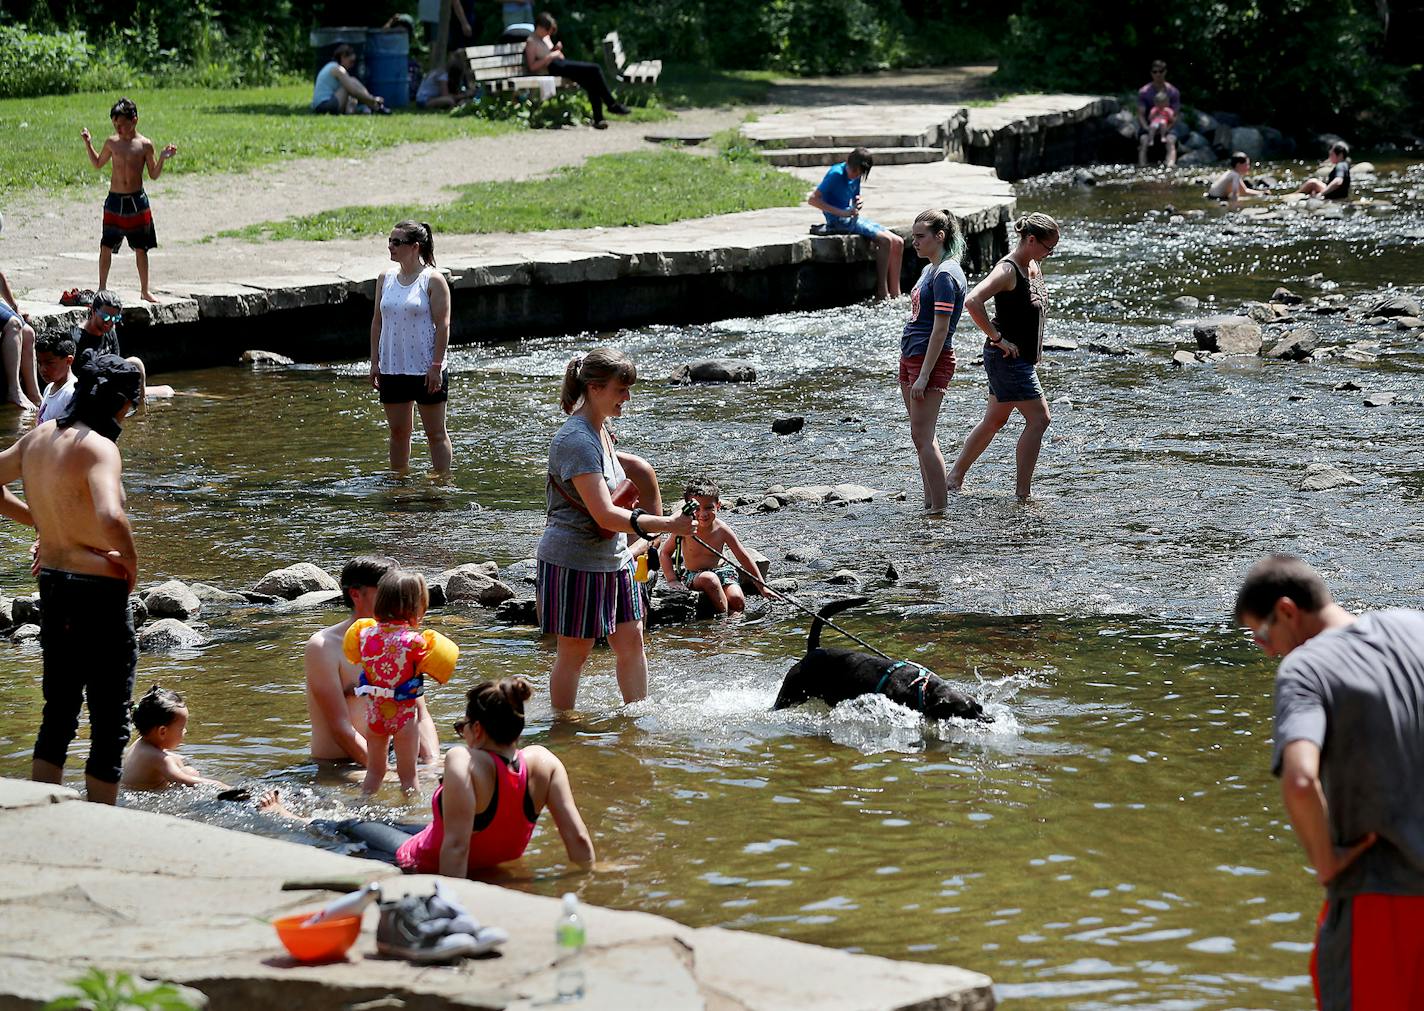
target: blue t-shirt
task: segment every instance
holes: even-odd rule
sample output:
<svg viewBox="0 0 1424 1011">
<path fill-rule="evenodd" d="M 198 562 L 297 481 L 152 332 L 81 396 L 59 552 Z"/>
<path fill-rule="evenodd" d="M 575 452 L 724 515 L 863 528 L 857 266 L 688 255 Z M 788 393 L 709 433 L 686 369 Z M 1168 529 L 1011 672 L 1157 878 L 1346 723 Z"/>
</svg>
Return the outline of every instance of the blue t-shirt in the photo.
<svg viewBox="0 0 1424 1011">
<path fill-rule="evenodd" d="M 324 102 L 335 98 L 342 90 L 342 86 L 336 75 L 336 70 L 340 65 L 333 59 L 322 67 L 315 80 L 311 105 L 312 109 Z"/>
<path fill-rule="evenodd" d="M 829 169 L 818 186 L 817 191 L 825 202 L 838 209 L 853 210 L 855 198 L 860 194 L 861 178 L 851 179 L 847 174 L 845 161 L 834 165 Z M 828 223 L 832 224 L 842 221 L 842 217 L 826 213 L 825 218 Z"/>
<path fill-rule="evenodd" d="M 958 262 L 945 258 L 937 267 L 927 263 L 911 294 L 909 317 L 904 325 L 901 349 L 902 358 L 926 355 L 932 332 L 935 315 L 949 315 L 949 327 L 944 347 L 949 348 L 962 311 L 967 279 Z"/>
</svg>

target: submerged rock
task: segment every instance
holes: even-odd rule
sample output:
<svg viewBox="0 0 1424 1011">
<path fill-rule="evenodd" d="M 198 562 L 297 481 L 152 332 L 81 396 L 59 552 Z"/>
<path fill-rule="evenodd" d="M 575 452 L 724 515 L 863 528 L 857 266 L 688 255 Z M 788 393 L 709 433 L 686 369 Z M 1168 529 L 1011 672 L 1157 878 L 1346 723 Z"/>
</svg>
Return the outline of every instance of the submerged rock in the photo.
<svg viewBox="0 0 1424 1011">
<path fill-rule="evenodd" d="M 239 605 L 250 603 L 247 596 L 242 593 L 232 592 L 204 583 L 194 583 L 189 585 L 189 589 L 198 600 L 204 603 Z"/>
<path fill-rule="evenodd" d="M 15 628 L 11 634 L 12 641 L 19 642 L 33 640 L 37 640 L 41 634 L 41 629 L 38 624 L 30 623 L 24 623 Z"/>
<path fill-rule="evenodd" d="M 1381 301 L 1368 310 L 1369 315 L 1375 317 L 1411 317 L 1415 318 L 1424 317 L 1424 310 L 1416 299 L 1402 295 L 1396 295 Z"/>
<path fill-rule="evenodd" d="M 277 368 L 290 366 L 295 364 L 294 359 L 278 353 L 261 350 L 246 350 L 240 357 L 240 364 L 245 364 L 257 368 Z"/>
<path fill-rule="evenodd" d="M 321 590 L 340 590 L 338 580 L 315 564 L 303 562 L 290 566 L 270 571 L 252 587 L 254 592 L 291 600 L 303 594 Z"/>
<path fill-rule="evenodd" d="M 801 431 L 805 423 L 805 418 L 801 416 L 789 416 L 773 420 L 771 427 L 772 432 L 779 435 L 789 435 Z"/>
<path fill-rule="evenodd" d="M 450 574 L 446 586 L 446 600 L 451 603 L 475 603 L 485 607 L 494 607 L 516 596 L 515 592 L 511 587 L 481 571 L 470 569 L 465 571 L 458 571 Z"/>
<path fill-rule="evenodd" d="M 1397 394 L 1390 391 L 1379 391 L 1366 394 L 1363 400 L 1364 406 L 1369 407 L 1380 407 L 1392 404 L 1397 399 Z"/>
<path fill-rule="evenodd" d="M 1199 364 L 1199 360 L 1196 355 L 1188 351 L 1182 350 L 1178 350 L 1173 353 L 1172 359 L 1173 365 L 1180 368 Z"/>
<path fill-rule="evenodd" d="M 341 601 L 342 592 L 339 588 L 334 590 L 315 590 L 301 594 L 294 598 L 278 602 L 273 608 L 280 612 L 289 612 L 325 608 L 335 605 Z"/>
<path fill-rule="evenodd" d="M 757 377 L 756 367 L 748 362 L 729 359 L 702 359 L 676 368 L 669 377 L 670 382 L 683 384 L 691 383 L 754 382 Z"/>
<path fill-rule="evenodd" d="M 1045 336 L 1043 343 L 1043 350 L 1048 351 L 1066 351 L 1077 350 L 1079 347 L 1079 342 L 1072 338 L 1060 336 Z"/>
<path fill-rule="evenodd" d="M 496 607 L 494 614 L 495 619 L 504 623 L 534 626 L 538 626 L 537 600 L 533 597 L 515 597 L 503 602 Z"/>
<path fill-rule="evenodd" d="M 157 620 L 146 625 L 138 632 L 138 641 L 140 649 L 146 651 L 163 651 L 196 648 L 207 644 L 208 640 L 205 635 L 175 618 L 170 617 Z"/>
<path fill-rule="evenodd" d="M 1182 295 L 1173 299 L 1173 304 L 1177 307 L 1183 309 L 1195 309 L 1199 307 L 1201 303 L 1197 297 L 1188 295 Z"/>
<path fill-rule="evenodd" d="M 1297 487 L 1303 491 L 1323 491 L 1341 487 L 1362 485 L 1363 482 L 1333 465 L 1321 463 L 1312 463 L 1307 466 L 1305 476 Z"/>
<path fill-rule="evenodd" d="M 859 585 L 861 581 L 860 575 L 854 571 L 849 569 L 840 569 L 827 578 L 827 582 L 833 585 Z"/>
<path fill-rule="evenodd" d="M 1261 345 L 1261 329 L 1254 321 L 1240 316 L 1232 316 L 1198 321 L 1192 331 L 1200 349 L 1234 355 L 1254 355 L 1259 353 Z"/>
<path fill-rule="evenodd" d="M 1309 358 L 1319 346 L 1320 338 L 1312 328 L 1304 327 L 1289 332 L 1266 349 L 1261 352 L 1265 358 L 1299 361 Z"/>
<path fill-rule="evenodd" d="M 38 624 L 41 619 L 41 605 L 38 595 L 14 598 L 12 602 L 11 617 L 14 624 L 18 625 L 31 624 Z"/>
<path fill-rule="evenodd" d="M 1304 302 L 1304 298 L 1284 287 L 1278 287 L 1271 296 L 1270 301 L 1290 305 L 1300 304 Z"/>
</svg>

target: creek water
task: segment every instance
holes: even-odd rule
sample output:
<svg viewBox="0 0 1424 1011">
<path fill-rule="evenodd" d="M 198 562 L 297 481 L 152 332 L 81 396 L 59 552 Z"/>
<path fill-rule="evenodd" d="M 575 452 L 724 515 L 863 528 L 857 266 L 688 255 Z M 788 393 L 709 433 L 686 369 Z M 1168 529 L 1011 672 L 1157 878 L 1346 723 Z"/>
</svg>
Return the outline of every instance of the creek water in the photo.
<svg viewBox="0 0 1424 1011">
<path fill-rule="evenodd" d="M 873 602 L 841 620 L 888 652 L 925 664 L 987 698 L 992 725 L 931 725 L 880 698 L 771 713 L 780 678 L 804 648 L 807 619 L 783 604 L 741 620 L 659 629 L 650 638 L 651 698 L 621 708 L 607 651 L 594 654 L 574 717 L 554 722 L 544 693 L 553 647 L 478 610 L 436 610 L 428 620 L 464 646 L 457 680 L 428 696 L 448 742 L 464 679 L 524 674 L 538 686 L 526 741 L 550 746 L 564 759 L 605 870 L 571 877 L 547 815 L 507 884 L 550 895 L 574 888 L 588 901 L 900 958 L 959 964 L 991 973 L 1006 1007 L 1284 1008 L 1309 1006 L 1307 959 L 1320 896 L 1284 816 L 1269 768 L 1272 665 L 1226 617 L 1248 563 L 1269 550 L 1296 551 L 1319 565 L 1347 607 L 1424 605 L 1423 334 L 1304 314 L 1328 345 L 1377 340 L 1373 361 L 1267 362 L 1253 357 L 1178 369 L 1170 353 L 1192 337 L 1176 321 L 1268 296 L 1279 285 L 1358 300 L 1394 286 L 1417 295 L 1424 284 L 1424 166 L 1383 162 L 1371 197 L 1388 203 L 1330 219 L 1293 215 L 1257 220 L 1216 209 L 1175 222 L 1163 208 L 1203 206 L 1188 173 L 1147 179 L 1109 170 L 1091 190 L 1054 175 L 1023 184 L 1019 205 L 1059 217 L 1063 241 L 1048 266 L 1052 334 L 1131 348 L 1134 353 L 1049 352 L 1040 372 L 1054 415 L 1030 505 L 1013 501 L 1013 421 L 939 520 L 920 515 L 918 476 L 894 375 L 904 303 L 468 347 L 453 352 L 450 421 L 458 467 L 450 484 L 383 476 L 385 424 L 358 362 L 262 373 L 221 369 L 166 375 L 181 395 L 131 423 L 121 443 L 144 581 L 173 577 L 241 588 L 276 566 L 309 559 L 334 570 L 351 554 L 375 549 L 428 572 L 484 558 L 506 565 L 532 556 L 543 521 L 543 474 L 563 362 L 601 338 L 627 349 L 643 375 L 619 433 L 626 447 L 655 461 L 670 497 L 694 474 L 717 477 L 730 499 L 772 486 L 850 481 L 907 496 L 726 517 L 814 602 L 842 589 L 823 582 L 838 567 L 859 571 Z M 362 808 L 352 787 L 321 779 L 307 756 L 300 652 L 307 636 L 339 613 L 209 608 L 206 649 L 141 658 L 138 691 L 157 680 L 186 692 L 192 713 L 185 753 L 205 773 L 232 783 L 279 787 L 306 813 L 424 818 L 429 796 L 404 807 L 394 789 Z M 25 776 L 40 705 L 38 646 L 0 647 L 11 702 L 0 713 L 0 774 Z M 975 330 L 966 317 L 957 340 L 961 368 L 944 403 L 939 434 L 948 455 L 980 416 L 985 389 Z M 128 802 L 268 834 L 340 845 L 190 791 Z M 752 360 L 760 375 L 753 386 L 673 387 L 660 381 L 677 363 L 711 354 Z M 24 532 L 4 525 L 0 587 L 30 593 Z M 1310 462 L 1337 463 L 1363 483 L 1317 494 L 1295 488 Z M 807 417 L 803 433 L 780 439 L 768 423 L 785 412 Z M 1395 391 L 1392 406 L 1365 408 L 1364 392 Z M 1203 299 L 1193 314 L 1172 304 L 1182 294 Z M 819 557 L 785 562 L 794 547 Z"/>
</svg>

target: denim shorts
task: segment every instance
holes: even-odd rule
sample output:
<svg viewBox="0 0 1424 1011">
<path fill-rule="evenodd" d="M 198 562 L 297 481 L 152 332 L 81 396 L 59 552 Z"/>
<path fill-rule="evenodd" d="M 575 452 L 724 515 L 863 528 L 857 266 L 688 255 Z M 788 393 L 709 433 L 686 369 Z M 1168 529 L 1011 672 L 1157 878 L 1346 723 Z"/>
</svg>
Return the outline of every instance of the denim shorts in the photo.
<svg viewBox="0 0 1424 1011">
<path fill-rule="evenodd" d="M 829 218 L 825 226 L 825 235 L 838 235 L 847 234 L 856 235 L 873 240 L 881 233 L 887 231 L 885 227 L 860 215 L 852 218 Z"/>
<path fill-rule="evenodd" d="M 1018 357 L 1008 358 L 1001 350 L 986 342 L 984 353 L 984 367 L 987 375 L 990 392 L 999 403 L 1038 400 L 1044 396 L 1037 378 L 1034 365 Z"/>
<path fill-rule="evenodd" d="M 10 320 L 19 316 L 9 305 L 0 299 L 0 329 L 8 324 Z"/>
</svg>

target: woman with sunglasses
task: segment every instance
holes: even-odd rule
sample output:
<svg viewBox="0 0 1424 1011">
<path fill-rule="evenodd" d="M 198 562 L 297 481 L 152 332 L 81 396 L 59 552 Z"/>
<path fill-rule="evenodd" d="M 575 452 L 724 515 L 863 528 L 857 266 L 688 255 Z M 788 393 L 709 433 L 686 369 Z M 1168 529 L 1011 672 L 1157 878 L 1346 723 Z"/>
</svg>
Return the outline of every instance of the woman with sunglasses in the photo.
<svg viewBox="0 0 1424 1011">
<path fill-rule="evenodd" d="M 370 338 L 370 377 L 387 415 L 390 432 L 389 459 L 391 469 L 400 475 L 408 469 L 415 410 L 417 406 L 429 446 L 433 471 L 442 475 L 451 469 L 452 447 L 445 423 L 448 386 L 445 357 L 448 346 L 451 302 L 449 284 L 436 267 L 431 227 L 425 223 L 407 220 L 395 224 L 388 239 L 389 253 L 397 268 L 377 278 Z"/>
<path fill-rule="evenodd" d="M 1020 239 L 1013 253 L 999 261 L 965 300 L 965 307 L 976 325 L 986 334 L 984 362 L 990 393 L 985 416 L 970 433 L 948 475 L 948 490 L 959 491 L 967 471 L 1016 409 L 1024 417 L 1025 427 L 1016 448 L 1016 496 L 1026 502 L 1043 438 L 1051 420 L 1048 406 L 1034 369 L 1041 356 L 1048 299 L 1040 263 L 1054 251 L 1059 241 L 1059 225 L 1046 214 L 1036 212 L 1020 217 L 1013 226 Z M 996 315 L 991 321 L 984 304 L 992 295 Z"/>
<path fill-rule="evenodd" d="M 525 725 L 525 704 L 534 691 L 524 678 L 505 678 L 498 682 L 482 681 L 468 692 L 465 716 L 454 724 L 464 743 L 452 747 L 446 756 L 442 782 L 432 796 L 433 822 L 421 828 L 373 821 L 326 821 L 301 818 L 288 808 L 274 789 L 259 798 L 258 809 L 269 814 L 294 819 L 365 844 L 365 855 L 395 863 L 407 872 L 466 877 L 524 855 L 539 815 L 546 806 L 550 811 L 570 861 L 586 869 L 594 864 L 595 852 L 591 837 L 577 808 L 564 764 L 543 746 L 518 747 Z"/>
</svg>

